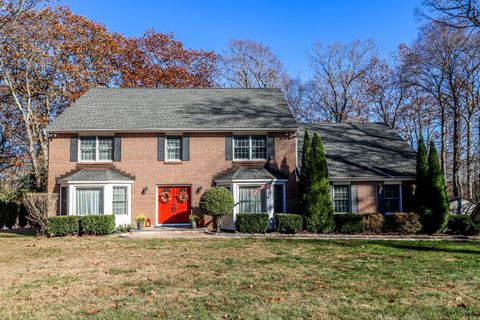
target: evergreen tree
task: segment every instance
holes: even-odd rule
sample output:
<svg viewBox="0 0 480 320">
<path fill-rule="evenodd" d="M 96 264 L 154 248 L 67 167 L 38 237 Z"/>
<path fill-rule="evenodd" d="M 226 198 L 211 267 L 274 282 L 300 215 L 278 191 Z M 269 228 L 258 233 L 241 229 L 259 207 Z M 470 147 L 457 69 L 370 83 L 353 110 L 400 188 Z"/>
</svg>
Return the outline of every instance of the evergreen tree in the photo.
<svg viewBox="0 0 480 320">
<path fill-rule="evenodd" d="M 304 140 L 303 144 L 301 166 L 301 172 L 299 182 L 299 191 L 298 200 L 299 210 L 300 214 L 305 215 L 306 211 L 306 202 L 307 200 L 305 196 L 309 194 L 310 178 L 312 165 L 311 167 L 312 148 L 311 141 L 307 130 L 305 130 L 304 136 Z M 305 218 L 304 221 L 305 224 Z"/>
<path fill-rule="evenodd" d="M 334 228 L 334 213 L 330 195 L 330 186 L 326 158 L 322 143 L 319 135 L 315 133 L 312 142 L 311 168 L 309 186 L 308 191 L 305 195 L 305 210 L 306 230 L 313 232 L 331 232 Z"/>
<path fill-rule="evenodd" d="M 448 220 L 449 210 L 449 206 L 447 190 L 444 175 L 441 168 L 437 151 L 435 145 L 432 140 L 429 147 L 428 160 L 428 166 L 429 170 L 428 179 L 429 185 L 428 190 L 426 219 L 428 224 L 424 226 L 424 230 L 430 233 L 441 232 L 445 230 Z"/>
<path fill-rule="evenodd" d="M 428 157 L 426 148 L 424 140 L 421 135 L 418 144 L 417 158 L 416 167 L 416 180 L 415 199 L 416 209 L 423 223 L 425 219 L 425 211 L 428 207 L 427 200 L 429 181 Z"/>
</svg>

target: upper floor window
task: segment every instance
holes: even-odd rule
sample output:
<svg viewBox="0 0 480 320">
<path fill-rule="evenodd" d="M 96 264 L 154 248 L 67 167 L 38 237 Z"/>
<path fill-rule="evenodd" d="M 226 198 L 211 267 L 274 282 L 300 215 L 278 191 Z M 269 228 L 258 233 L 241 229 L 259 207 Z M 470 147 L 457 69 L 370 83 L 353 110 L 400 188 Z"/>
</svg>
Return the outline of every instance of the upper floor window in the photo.
<svg viewBox="0 0 480 320">
<path fill-rule="evenodd" d="M 175 161 L 181 161 L 182 159 L 182 137 L 174 136 L 167 136 L 166 139 L 166 160 Z"/>
<path fill-rule="evenodd" d="M 350 206 L 350 186 L 346 185 L 334 185 L 333 187 L 332 194 L 334 210 L 335 213 L 347 213 L 351 210 L 349 210 Z"/>
<path fill-rule="evenodd" d="M 400 185 L 392 184 L 394 185 L 390 185 L 386 184 L 388 185 L 384 185 L 384 211 L 387 212 L 398 212 L 401 210 L 400 205 Z"/>
<path fill-rule="evenodd" d="M 267 142 L 266 136 L 233 136 L 234 156 L 234 160 L 265 160 L 267 157 Z"/>
<path fill-rule="evenodd" d="M 80 137 L 80 161 L 113 161 L 113 137 L 101 137 Z"/>
</svg>

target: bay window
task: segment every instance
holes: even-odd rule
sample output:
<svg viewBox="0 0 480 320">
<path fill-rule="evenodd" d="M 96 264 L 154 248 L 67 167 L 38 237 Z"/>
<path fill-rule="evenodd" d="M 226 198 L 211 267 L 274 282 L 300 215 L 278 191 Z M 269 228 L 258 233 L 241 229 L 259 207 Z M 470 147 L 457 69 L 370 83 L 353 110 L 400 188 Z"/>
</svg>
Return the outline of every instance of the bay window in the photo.
<svg viewBox="0 0 480 320">
<path fill-rule="evenodd" d="M 260 191 L 254 195 L 255 191 L 261 186 L 239 186 L 239 213 L 262 213 L 266 212 L 266 204 L 267 194 L 265 189 Z"/>
<path fill-rule="evenodd" d="M 112 196 L 113 200 L 112 205 L 112 210 L 114 215 L 120 215 L 127 214 L 127 192 L 128 190 L 126 186 L 114 186 Z"/>
<path fill-rule="evenodd" d="M 103 201 L 103 188 L 83 187 L 77 187 L 76 190 L 76 214 L 81 216 L 88 215 L 94 215 L 103 214 L 103 208 L 104 210 Z"/>
</svg>

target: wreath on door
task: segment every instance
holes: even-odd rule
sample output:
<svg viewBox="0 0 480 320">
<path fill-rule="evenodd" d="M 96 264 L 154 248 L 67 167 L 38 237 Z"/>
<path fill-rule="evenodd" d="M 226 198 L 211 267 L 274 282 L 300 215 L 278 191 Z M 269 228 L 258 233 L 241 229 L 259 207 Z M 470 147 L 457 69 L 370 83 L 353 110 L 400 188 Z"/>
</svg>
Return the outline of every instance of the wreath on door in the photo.
<svg viewBox="0 0 480 320">
<path fill-rule="evenodd" d="M 188 194 L 185 189 L 182 189 L 179 193 L 177 197 L 178 201 L 181 203 L 182 203 L 186 202 L 189 198 Z"/>
<path fill-rule="evenodd" d="M 172 197 L 170 192 L 169 189 L 165 189 L 160 195 L 160 201 L 164 204 L 168 203 L 171 199 L 172 201 Z"/>
</svg>

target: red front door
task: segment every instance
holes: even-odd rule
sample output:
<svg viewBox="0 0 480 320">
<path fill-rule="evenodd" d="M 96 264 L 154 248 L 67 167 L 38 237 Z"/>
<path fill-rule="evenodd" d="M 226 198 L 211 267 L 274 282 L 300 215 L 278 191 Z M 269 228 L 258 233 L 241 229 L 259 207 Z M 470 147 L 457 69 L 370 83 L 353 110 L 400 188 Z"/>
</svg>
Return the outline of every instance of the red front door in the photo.
<svg viewBox="0 0 480 320">
<path fill-rule="evenodd" d="M 160 186 L 158 189 L 158 224 L 177 223 L 188 223 L 191 209 L 191 187 L 185 186 L 177 186 L 173 187 L 169 186 Z"/>
</svg>

